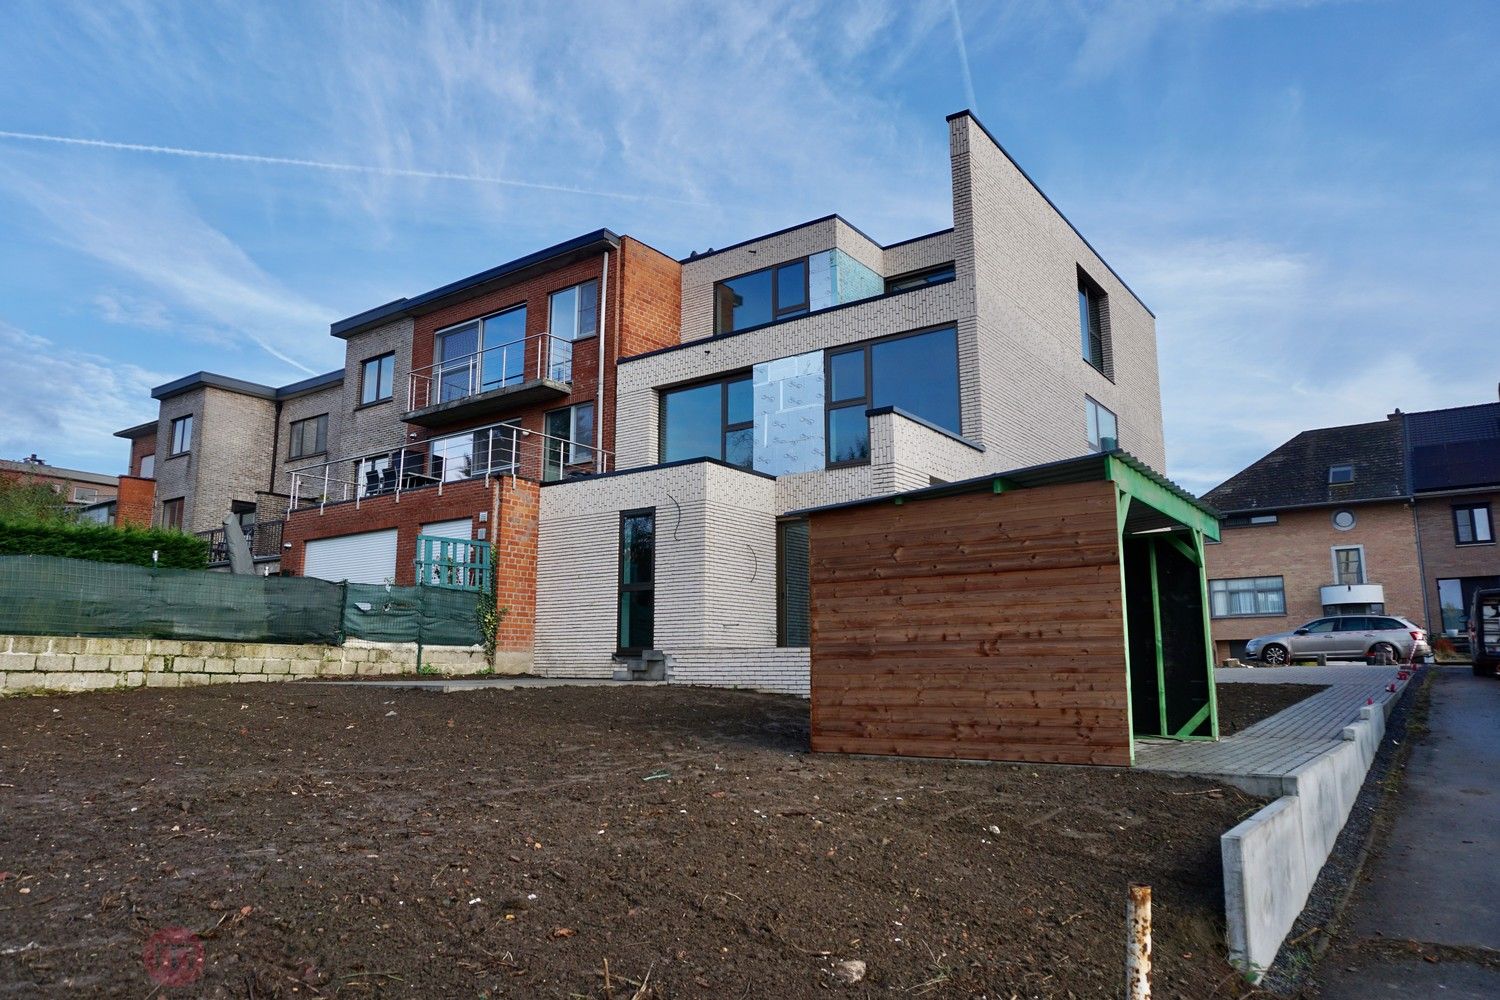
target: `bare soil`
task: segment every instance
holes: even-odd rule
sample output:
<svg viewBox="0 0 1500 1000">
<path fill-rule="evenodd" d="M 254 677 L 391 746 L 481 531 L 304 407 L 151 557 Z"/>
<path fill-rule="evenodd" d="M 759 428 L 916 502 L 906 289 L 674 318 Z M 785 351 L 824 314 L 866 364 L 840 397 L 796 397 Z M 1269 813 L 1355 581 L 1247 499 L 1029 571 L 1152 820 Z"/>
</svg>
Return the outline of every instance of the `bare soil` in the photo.
<svg viewBox="0 0 1500 1000">
<path fill-rule="evenodd" d="M 1326 689 L 1327 685 L 1305 684 L 1279 684 L 1241 682 L 1219 684 L 1215 687 L 1220 736 L 1227 736 L 1240 731 Z"/>
<path fill-rule="evenodd" d="M 266 684 L 0 700 L 0 996 L 370 997 L 385 996 L 614 998 L 871 996 L 1110 997 L 1122 992 L 1126 885 L 1138 880 L 1154 887 L 1156 997 L 1240 997 L 1246 990 L 1224 960 L 1219 836 L 1261 802 L 1206 783 L 1118 769 L 968 764 L 807 754 L 807 702 L 785 697 L 685 688 L 578 687 L 443 694 L 370 688 Z M 847 985 L 832 974 L 845 959 L 867 963 L 863 980 Z"/>
</svg>

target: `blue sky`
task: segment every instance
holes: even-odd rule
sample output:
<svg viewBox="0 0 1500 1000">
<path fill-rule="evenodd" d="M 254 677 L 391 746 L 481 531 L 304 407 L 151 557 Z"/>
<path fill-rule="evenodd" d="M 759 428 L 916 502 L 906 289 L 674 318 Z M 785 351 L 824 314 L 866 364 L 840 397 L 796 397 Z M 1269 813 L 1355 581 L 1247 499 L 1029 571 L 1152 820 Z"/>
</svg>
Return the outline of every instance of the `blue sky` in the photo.
<svg viewBox="0 0 1500 1000">
<path fill-rule="evenodd" d="M 155 416 L 150 386 L 202 368 L 280 384 L 343 362 L 327 323 L 603 225 L 682 256 L 836 211 L 885 243 L 952 224 L 944 115 L 969 105 L 1157 313 L 1170 474 L 1194 490 L 1206 489 L 1303 428 L 1493 399 L 1500 374 L 1500 322 L 1491 301 L 1500 267 L 1500 3 L 1226 0 L 968 2 L 896 0 L 490 4 L 9 2 L 0 7 L 0 332 L 0 455 L 119 472 L 127 450 L 110 432 Z M 241 155 L 236 159 L 50 141 L 15 134 Z"/>
</svg>

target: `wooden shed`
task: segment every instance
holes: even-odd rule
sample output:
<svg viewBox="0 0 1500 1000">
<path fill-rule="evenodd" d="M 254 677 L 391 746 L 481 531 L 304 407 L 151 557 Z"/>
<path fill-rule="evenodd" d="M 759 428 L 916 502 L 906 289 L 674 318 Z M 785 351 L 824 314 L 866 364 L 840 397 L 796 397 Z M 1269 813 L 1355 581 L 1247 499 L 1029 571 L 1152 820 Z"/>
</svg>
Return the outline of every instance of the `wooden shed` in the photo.
<svg viewBox="0 0 1500 1000">
<path fill-rule="evenodd" d="M 813 751 L 1060 763 L 1130 764 L 1135 737 L 1218 738 L 1204 562 L 1204 539 L 1218 540 L 1218 517 L 1210 508 L 1124 452 L 1114 451 L 891 496 L 810 510 L 811 740 Z"/>
</svg>

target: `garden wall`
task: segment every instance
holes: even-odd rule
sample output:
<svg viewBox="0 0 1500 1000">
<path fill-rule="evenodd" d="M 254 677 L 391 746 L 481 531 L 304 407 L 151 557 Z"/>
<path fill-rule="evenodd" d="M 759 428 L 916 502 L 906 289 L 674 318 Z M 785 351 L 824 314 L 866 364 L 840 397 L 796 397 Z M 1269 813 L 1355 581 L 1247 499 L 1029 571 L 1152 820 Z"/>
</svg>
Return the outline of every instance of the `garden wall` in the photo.
<svg viewBox="0 0 1500 1000">
<path fill-rule="evenodd" d="M 335 678 L 413 674 L 417 672 L 417 647 L 410 643 L 376 643 L 350 639 L 342 646 L 216 642 L 133 638 L 92 638 L 15 635 L 0 637 L 0 695 L 61 692 L 140 687 L 173 687 L 218 683 L 281 681 L 312 677 Z M 422 668 L 444 674 L 481 674 L 492 670 L 481 647 L 442 646 L 421 648 Z M 502 673 L 520 672 L 503 657 L 499 669 Z"/>
</svg>

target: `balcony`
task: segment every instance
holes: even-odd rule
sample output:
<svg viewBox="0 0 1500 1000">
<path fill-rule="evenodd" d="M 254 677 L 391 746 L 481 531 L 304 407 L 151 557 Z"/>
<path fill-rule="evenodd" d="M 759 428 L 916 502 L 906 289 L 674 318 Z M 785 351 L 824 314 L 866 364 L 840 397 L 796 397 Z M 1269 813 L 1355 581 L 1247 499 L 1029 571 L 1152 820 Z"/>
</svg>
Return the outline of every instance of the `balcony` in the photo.
<svg viewBox="0 0 1500 1000">
<path fill-rule="evenodd" d="M 1325 609 L 1331 607 L 1384 605 L 1383 586 L 1378 584 L 1334 584 L 1320 587 L 1320 602 Z"/>
<path fill-rule="evenodd" d="M 252 558 L 258 561 L 280 558 L 284 520 L 271 520 L 244 525 L 242 529 L 247 541 Z M 209 543 L 209 565 L 223 565 L 229 563 L 229 547 L 224 528 L 197 533 Z"/>
<path fill-rule="evenodd" d="M 433 427 L 517 407 L 561 399 L 570 394 L 574 342 L 544 334 L 488 348 L 473 354 L 441 361 L 409 373 L 408 407 L 401 419 L 406 423 Z"/>
<path fill-rule="evenodd" d="M 440 493 L 445 485 L 502 476 L 549 482 L 608 471 L 614 467 L 614 455 L 591 444 L 526 429 L 512 422 L 500 422 L 448 435 L 333 460 L 292 472 L 289 511 L 351 501 L 357 506 L 365 500 L 399 495 L 410 490 L 435 488 Z"/>
</svg>

